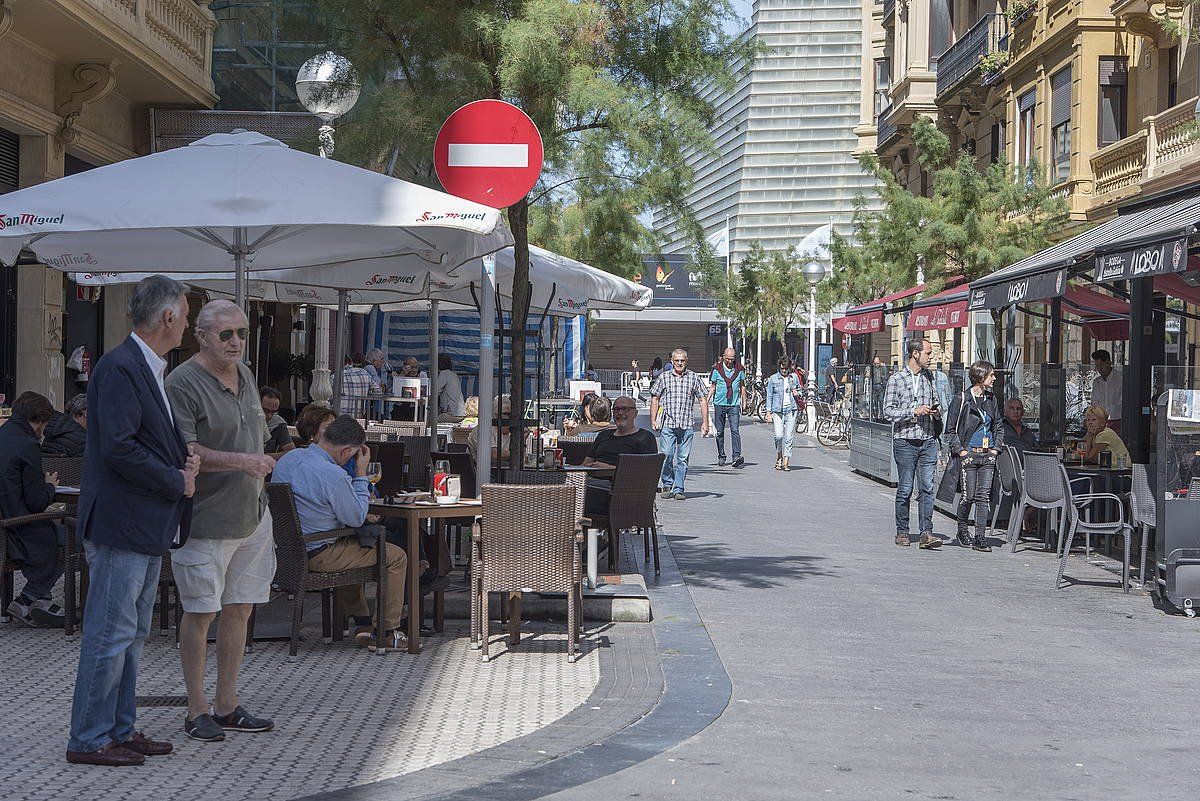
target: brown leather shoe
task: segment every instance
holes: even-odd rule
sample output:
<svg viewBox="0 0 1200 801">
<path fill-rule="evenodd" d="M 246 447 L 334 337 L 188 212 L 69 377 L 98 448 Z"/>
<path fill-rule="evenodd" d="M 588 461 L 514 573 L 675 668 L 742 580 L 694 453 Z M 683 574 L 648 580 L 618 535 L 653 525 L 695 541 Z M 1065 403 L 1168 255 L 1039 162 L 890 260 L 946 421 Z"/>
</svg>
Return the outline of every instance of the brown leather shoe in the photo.
<svg viewBox="0 0 1200 801">
<path fill-rule="evenodd" d="M 145 737 L 142 732 L 135 732 L 131 739 L 120 744 L 123 748 L 145 756 L 160 756 L 172 753 L 174 747 L 170 742 L 162 741 L 155 741 Z"/>
<path fill-rule="evenodd" d="M 911 543 L 908 534 L 897 534 L 895 538 L 895 544 L 902 547 L 909 547 Z"/>
<path fill-rule="evenodd" d="M 919 548 L 924 549 L 936 549 L 941 547 L 943 543 L 941 539 L 934 536 L 930 533 L 926 532 L 926 533 L 921 534 L 919 541 Z"/>
<path fill-rule="evenodd" d="M 67 751 L 66 756 L 67 761 L 74 764 L 81 764 L 120 767 L 142 765 L 145 761 L 145 757 L 114 742 L 110 742 L 98 750 L 90 752 L 77 752 Z"/>
</svg>

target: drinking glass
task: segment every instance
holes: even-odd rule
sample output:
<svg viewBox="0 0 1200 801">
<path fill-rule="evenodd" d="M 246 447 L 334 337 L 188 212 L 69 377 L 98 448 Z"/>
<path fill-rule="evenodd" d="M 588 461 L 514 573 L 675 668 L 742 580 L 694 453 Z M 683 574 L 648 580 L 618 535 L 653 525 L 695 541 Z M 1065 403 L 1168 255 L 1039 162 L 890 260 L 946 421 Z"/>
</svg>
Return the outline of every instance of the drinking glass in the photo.
<svg viewBox="0 0 1200 801">
<path fill-rule="evenodd" d="M 377 484 L 382 478 L 382 467 L 380 462 L 373 461 L 368 463 L 366 474 L 371 484 Z"/>
</svg>

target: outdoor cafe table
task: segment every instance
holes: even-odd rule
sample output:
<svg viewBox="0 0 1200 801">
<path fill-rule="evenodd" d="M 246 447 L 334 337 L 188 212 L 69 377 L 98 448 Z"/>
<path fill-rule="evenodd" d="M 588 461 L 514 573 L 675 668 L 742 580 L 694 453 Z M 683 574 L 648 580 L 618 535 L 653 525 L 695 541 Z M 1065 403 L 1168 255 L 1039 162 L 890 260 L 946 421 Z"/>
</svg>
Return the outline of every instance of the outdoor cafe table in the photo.
<svg viewBox="0 0 1200 801">
<path fill-rule="evenodd" d="M 422 621 L 419 558 L 420 523 L 424 519 L 439 521 L 447 519 L 470 517 L 480 514 L 482 506 L 478 499 L 461 499 L 456 503 L 439 504 L 431 500 L 402 504 L 387 503 L 381 500 L 371 500 L 369 512 L 384 517 L 396 517 L 404 519 L 406 523 L 408 562 L 406 584 L 407 598 L 409 608 L 407 637 L 408 641 L 408 652 L 415 654 L 420 652 L 420 625 Z M 445 602 L 443 591 L 434 591 L 434 630 L 440 632 L 444 629 Z M 445 567 L 441 563 L 441 548 L 433 548 L 434 553 L 429 555 L 439 573 Z"/>
</svg>

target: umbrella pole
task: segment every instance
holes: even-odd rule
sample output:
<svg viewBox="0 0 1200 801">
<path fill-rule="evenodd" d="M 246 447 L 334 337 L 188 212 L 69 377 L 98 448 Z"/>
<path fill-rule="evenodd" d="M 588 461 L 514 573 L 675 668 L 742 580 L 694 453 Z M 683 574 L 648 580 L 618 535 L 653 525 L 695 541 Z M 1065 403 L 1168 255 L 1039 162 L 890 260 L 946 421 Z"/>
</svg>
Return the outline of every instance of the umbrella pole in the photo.
<svg viewBox="0 0 1200 801">
<path fill-rule="evenodd" d="M 346 290 L 338 290 L 338 310 L 337 327 L 335 341 L 335 351 L 333 405 L 335 411 L 340 410 L 343 387 L 343 366 L 345 361 L 346 345 L 346 325 L 348 314 L 348 294 Z"/>
<path fill-rule="evenodd" d="M 494 362 L 493 342 L 495 322 L 495 255 L 487 255 L 482 258 L 480 310 L 480 346 L 478 388 L 478 448 L 476 456 L 478 487 L 491 483 L 491 424 L 493 416 Z"/>
<path fill-rule="evenodd" d="M 430 368 L 428 372 L 430 384 L 426 415 L 426 423 L 429 427 L 431 450 L 437 451 L 437 422 L 439 410 L 438 402 L 439 360 L 440 356 L 439 345 L 439 301 L 433 299 L 430 304 L 429 334 L 430 338 Z"/>
</svg>

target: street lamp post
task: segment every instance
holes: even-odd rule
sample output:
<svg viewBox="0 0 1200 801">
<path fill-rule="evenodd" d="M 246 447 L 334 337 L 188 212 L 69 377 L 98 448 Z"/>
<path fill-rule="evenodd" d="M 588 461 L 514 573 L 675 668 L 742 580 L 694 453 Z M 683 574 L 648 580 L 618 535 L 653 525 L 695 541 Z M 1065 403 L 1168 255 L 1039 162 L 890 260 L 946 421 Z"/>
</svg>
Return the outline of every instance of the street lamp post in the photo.
<svg viewBox="0 0 1200 801">
<path fill-rule="evenodd" d="M 319 153 L 322 158 L 330 158 L 334 152 L 333 121 L 349 112 L 357 102 L 361 89 L 357 73 L 347 59 L 328 51 L 309 58 L 299 69 L 296 82 L 297 96 L 306 109 L 320 118 L 322 122 L 319 132 Z M 330 378 L 329 329 L 330 314 L 327 308 L 317 308 L 315 329 L 316 343 L 315 363 L 310 394 L 311 400 L 318 405 L 329 406 L 334 393 Z M 345 327 L 344 317 L 339 310 L 339 325 Z"/>
<path fill-rule="evenodd" d="M 807 381 L 810 401 L 807 405 L 808 427 L 809 432 L 816 433 L 816 411 L 815 404 L 810 400 L 815 399 L 818 377 L 816 369 L 816 345 L 815 341 L 816 329 L 816 287 L 825 277 L 827 273 L 826 267 L 821 260 L 814 260 L 807 263 L 803 270 L 804 276 L 810 286 L 809 321 L 808 354 L 808 377 Z"/>
</svg>

